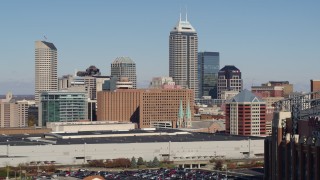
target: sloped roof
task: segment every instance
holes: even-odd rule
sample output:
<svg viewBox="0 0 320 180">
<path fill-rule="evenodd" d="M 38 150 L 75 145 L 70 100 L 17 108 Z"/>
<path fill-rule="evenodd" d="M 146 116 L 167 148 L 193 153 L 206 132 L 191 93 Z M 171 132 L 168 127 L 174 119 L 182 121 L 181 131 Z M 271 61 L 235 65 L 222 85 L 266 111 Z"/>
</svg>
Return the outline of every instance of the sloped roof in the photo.
<svg viewBox="0 0 320 180">
<path fill-rule="evenodd" d="M 220 71 L 241 71 L 233 65 L 228 65 L 224 66 L 221 70 L 220 68 Z"/>
<path fill-rule="evenodd" d="M 53 50 L 57 50 L 57 49 L 54 44 L 49 42 L 43 41 L 41 42 L 43 43 L 48 47 Z"/>
<path fill-rule="evenodd" d="M 121 63 L 130 64 L 135 64 L 135 63 L 131 58 L 127 57 L 117 57 L 113 62 L 113 64 L 123 64 Z"/>
<path fill-rule="evenodd" d="M 181 18 L 173 29 L 172 32 L 190 32 L 195 33 L 196 31 L 193 26 L 192 26 L 188 20 L 182 21 Z"/>
<path fill-rule="evenodd" d="M 243 90 L 238 94 L 228 101 L 231 102 L 265 102 L 262 99 L 256 96 L 250 91 L 246 89 Z"/>
</svg>

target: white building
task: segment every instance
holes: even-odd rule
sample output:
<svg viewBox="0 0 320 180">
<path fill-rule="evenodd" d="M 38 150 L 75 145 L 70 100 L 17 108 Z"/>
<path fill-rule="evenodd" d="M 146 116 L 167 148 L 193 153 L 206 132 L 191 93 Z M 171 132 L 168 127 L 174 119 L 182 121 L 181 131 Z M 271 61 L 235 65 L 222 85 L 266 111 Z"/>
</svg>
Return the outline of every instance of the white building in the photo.
<svg viewBox="0 0 320 180">
<path fill-rule="evenodd" d="M 186 88 L 194 90 L 194 97 L 198 96 L 198 53 L 198 39 L 196 30 L 192 26 L 187 19 L 187 18 L 182 22 L 181 17 L 177 24 L 170 33 L 169 40 L 169 76 L 173 78 L 173 80 L 176 84 L 181 86 L 182 88 Z"/>
<path fill-rule="evenodd" d="M 163 131 L 155 130 L 150 129 L 145 130 L 119 131 L 99 131 L 75 133 L 59 133 L 31 135 L 0 136 L 0 152 L 0 166 L 16 166 L 22 163 L 31 164 L 35 162 L 54 162 L 57 164 L 73 165 L 86 163 L 91 160 L 103 160 L 121 158 L 143 157 L 144 160 L 149 161 L 156 157 L 160 160 L 167 160 L 172 161 L 176 164 L 191 164 L 196 163 L 198 168 L 201 164 L 207 164 L 212 158 L 231 159 L 235 159 L 262 158 L 264 154 L 264 138 L 256 137 L 249 137 L 228 135 L 199 133 L 174 130 L 167 130 Z"/>
<path fill-rule="evenodd" d="M 49 42 L 43 41 L 36 41 L 35 44 L 35 99 L 36 103 L 39 103 L 39 97 L 41 92 L 48 91 L 53 91 L 58 90 L 57 66 L 57 49 L 54 45 L 54 44 Z"/>
</svg>

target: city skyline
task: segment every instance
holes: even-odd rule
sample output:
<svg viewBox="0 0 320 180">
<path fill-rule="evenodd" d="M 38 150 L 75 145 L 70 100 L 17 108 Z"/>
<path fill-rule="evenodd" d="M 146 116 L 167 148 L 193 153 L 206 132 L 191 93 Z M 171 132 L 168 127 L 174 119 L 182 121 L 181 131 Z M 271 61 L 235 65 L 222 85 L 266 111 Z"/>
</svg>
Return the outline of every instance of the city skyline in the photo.
<svg viewBox="0 0 320 180">
<path fill-rule="evenodd" d="M 168 1 L 154 2 L 142 1 L 136 2 L 114 1 L 109 2 L 63 1 L 41 3 L 37 2 L 10 1 L 1 3 L 0 12 L 0 19 L 2 23 L 0 64 L 2 68 L 0 82 L 0 95 L 10 91 L 14 94 L 34 94 L 34 40 L 44 40 L 54 43 L 58 50 L 58 77 L 67 74 L 73 74 L 75 69 L 84 69 L 92 64 L 101 69 L 102 75 L 110 75 L 110 64 L 117 56 L 128 56 L 136 61 L 137 71 L 138 87 L 146 87 L 154 76 L 165 76 L 169 74 L 168 66 L 169 61 L 168 42 L 169 32 L 178 21 L 180 11 L 185 15 L 185 5 L 188 9 L 188 19 L 197 31 L 199 42 L 198 51 L 209 51 L 220 52 L 220 60 L 221 66 L 232 64 L 242 70 L 245 88 L 272 80 L 287 80 L 294 84 L 296 90 L 310 91 L 309 79 L 320 79 L 316 64 L 320 58 L 319 52 L 320 26 L 317 20 L 320 16 L 319 8 L 320 2 L 280 2 L 276 1 L 260 2 L 252 1 L 232 2 L 204 1 L 200 2 L 184 1 Z M 158 71 L 149 71 L 154 68 Z"/>
</svg>

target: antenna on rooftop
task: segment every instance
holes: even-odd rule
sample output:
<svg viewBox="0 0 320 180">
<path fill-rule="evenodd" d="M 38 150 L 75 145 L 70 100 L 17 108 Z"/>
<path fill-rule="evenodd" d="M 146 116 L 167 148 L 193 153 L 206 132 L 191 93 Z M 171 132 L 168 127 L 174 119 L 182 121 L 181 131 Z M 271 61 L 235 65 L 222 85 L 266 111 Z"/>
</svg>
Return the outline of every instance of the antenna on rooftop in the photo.
<svg viewBox="0 0 320 180">
<path fill-rule="evenodd" d="M 180 9 L 180 16 L 179 23 L 181 20 L 181 6 Z"/>
<path fill-rule="evenodd" d="M 187 16 L 187 6 L 185 7 L 186 11 L 186 17 L 185 21 L 187 22 L 188 21 Z"/>
<path fill-rule="evenodd" d="M 44 34 L 44 40 L 47 40 L 47 38 Z"/>
</svg>

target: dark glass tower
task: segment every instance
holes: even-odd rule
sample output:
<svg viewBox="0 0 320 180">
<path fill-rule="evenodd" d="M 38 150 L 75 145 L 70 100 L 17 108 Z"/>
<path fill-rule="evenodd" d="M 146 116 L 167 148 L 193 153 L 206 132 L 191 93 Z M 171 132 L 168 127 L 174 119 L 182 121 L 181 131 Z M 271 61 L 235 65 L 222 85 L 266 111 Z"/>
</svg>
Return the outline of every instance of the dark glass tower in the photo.
<svg viewBox="0 0 320 180">
<path fill-rule="evenodd" d="M 220 70 L 219 69 L 218 76 L 218 99 L 222 99 L 221 94 L 225 91 L 236 91 L 240 92 L 242 90 L 243 86 L 243 82 L 241 78 L 241 74 L 240 70 L 233 65 L 227 65 Z"/>
<path fill-rule="evenodd" d="M 211 96 L 213 100 L 214 99 L 217 99 L 217 88 L 218 74 L 220 67 L 220 65 L 219 52 L 199 52 L 198 55 L 198 71 L 199 91 L 199 99 L 203 96 Z"/>
</svg>

